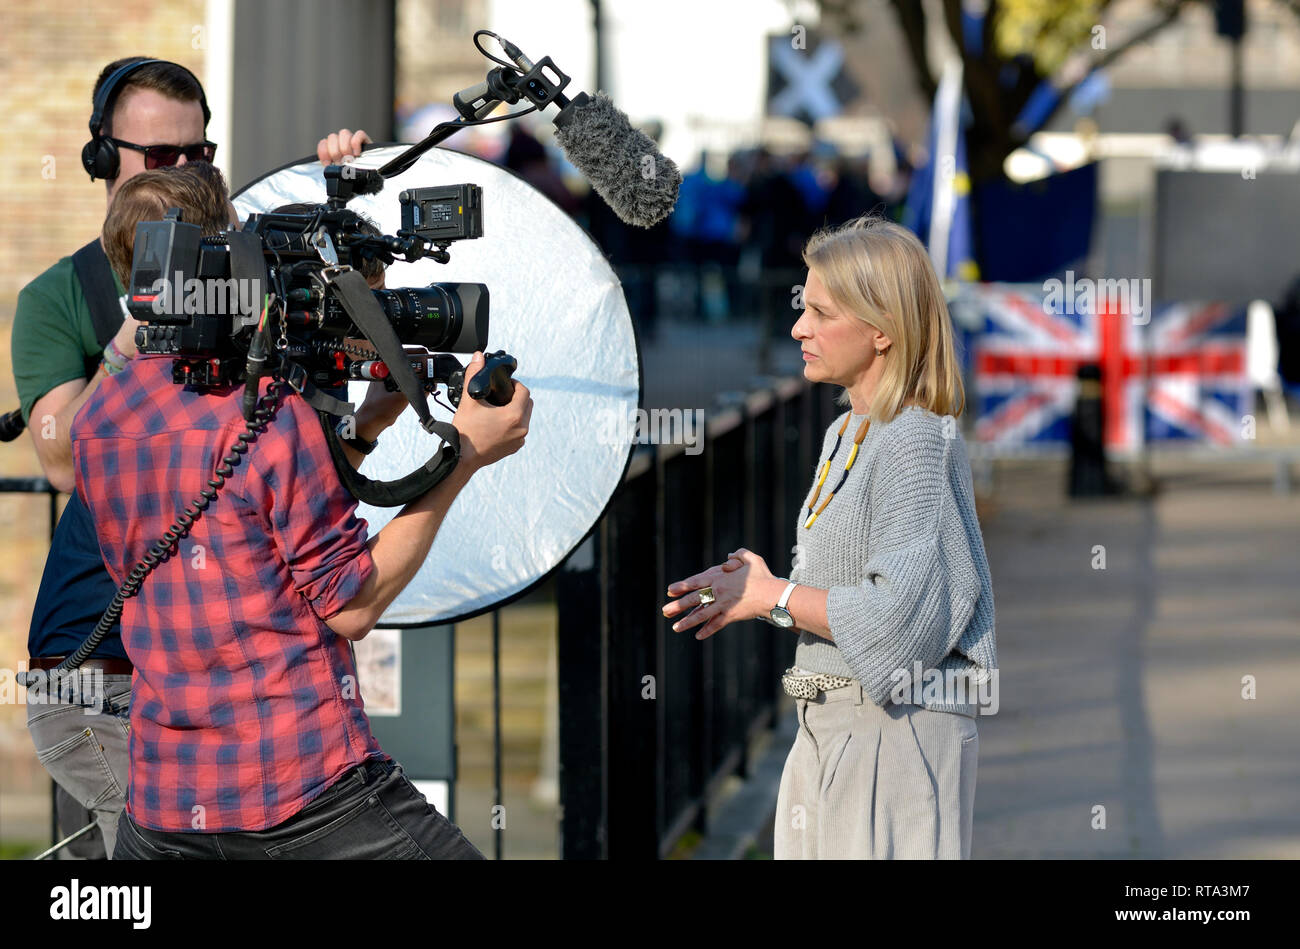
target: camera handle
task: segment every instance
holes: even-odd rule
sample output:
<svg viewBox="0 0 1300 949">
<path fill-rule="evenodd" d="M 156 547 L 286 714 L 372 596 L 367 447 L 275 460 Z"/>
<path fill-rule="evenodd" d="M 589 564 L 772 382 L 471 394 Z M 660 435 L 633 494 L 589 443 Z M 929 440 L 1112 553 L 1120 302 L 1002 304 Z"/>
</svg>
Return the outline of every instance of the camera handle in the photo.
<svg viewBox="0 0 1300 949">
<path fill-rule="evenodd" d="M 517 359 L 504 351 L 485 354 L 485 364 L 468 383 L 464 392 L 474 399 L 496 406 L 506 406 L 512 401 L 514 394 L 513 372 L 517 369 Z"/>
<path fill-rule="evenodd" d="M 424 370 L 424 385 L 429 386 L 431 391 L 440 383 L 446 384 L 449 401 L 453 407 L 458 408 L 463 394 L 467 391 L 471 398 L 497 407 L 507 405 L 512 401 L 514 393 L 513 373 L 517 368 L 517 359 L 503 350 L 494 352 L 484 353 L 485 363 L 466 385 L 465 368 L 453 355 L 446 353 L 430 354 L 426 356 L 428 368 Z"/>
</svg>

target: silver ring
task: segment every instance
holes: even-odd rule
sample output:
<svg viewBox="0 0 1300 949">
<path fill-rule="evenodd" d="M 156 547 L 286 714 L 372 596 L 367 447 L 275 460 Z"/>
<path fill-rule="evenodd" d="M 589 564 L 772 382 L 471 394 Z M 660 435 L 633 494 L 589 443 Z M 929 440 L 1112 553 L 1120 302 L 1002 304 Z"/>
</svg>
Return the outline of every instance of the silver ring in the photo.
<svg viewBox="0 0 1300 949">
<path fill-rule="evenodd" d="M 707 586 L 698 590 L 701 606 L 715 602 L 715 596 L 711 586 Z"/>
</svg>

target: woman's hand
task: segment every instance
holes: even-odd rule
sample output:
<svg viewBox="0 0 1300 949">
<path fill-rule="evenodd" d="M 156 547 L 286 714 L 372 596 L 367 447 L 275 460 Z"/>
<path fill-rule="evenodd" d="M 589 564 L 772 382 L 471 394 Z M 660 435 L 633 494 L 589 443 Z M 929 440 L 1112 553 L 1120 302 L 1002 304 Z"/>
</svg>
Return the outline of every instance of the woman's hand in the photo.
<svg viewBox="0 0 1300 949">
<path fill-rule="evenodd" d="M 667 594 L 680 598 L 663 606 L 663 615 L 670 618 L 691 610 L 688 614 L 674 624 L 674 630 L 683 631 L 701 625 L 696 634 L 697 640 L 704 640 L 730 623 L 753 619 L 768 612 L 779 596 L 779 591 L 772 596 L 773 586 L 779 583 L 768 568 L 763 558 L 741 547 L 724 563 L 670 585 Z M 715 598 L 712 603 L 701 605 L 698 589 L 711 585 Z"/>
</svg>

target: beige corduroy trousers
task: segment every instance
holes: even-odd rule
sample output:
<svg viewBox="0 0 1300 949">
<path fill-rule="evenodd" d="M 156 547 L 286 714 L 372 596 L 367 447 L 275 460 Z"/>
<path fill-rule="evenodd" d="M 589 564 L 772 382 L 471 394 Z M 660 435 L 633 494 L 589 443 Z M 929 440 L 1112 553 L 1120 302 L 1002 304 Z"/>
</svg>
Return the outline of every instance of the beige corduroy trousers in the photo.
<svg viewBox="0 0 1300 949">
<path fill-rule="evenodd" d="M 856 683 L 819 694 L 816 699 L 796 699 L 799 729 L 784 767 L 779 791 L 774 836 L 775 859 L 969 859 L 970 853 L 979 738 L 974 717 L 907 704 L 875 705 Z"/>
</svg>

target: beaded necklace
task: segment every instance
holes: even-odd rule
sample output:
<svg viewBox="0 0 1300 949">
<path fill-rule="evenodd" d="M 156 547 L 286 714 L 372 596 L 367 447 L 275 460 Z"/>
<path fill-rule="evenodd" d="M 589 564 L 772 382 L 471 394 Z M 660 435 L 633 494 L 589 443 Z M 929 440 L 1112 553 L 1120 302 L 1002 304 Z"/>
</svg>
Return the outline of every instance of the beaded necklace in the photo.
<svg viewBox="0 0 1300 949">
<path fill-rule="evenodd" d="M 836 456 L 851 416 L 846 416 L 836 437 L 836 442 L 831 454 L 823 465 L 817 483 L 815 492 L 808 504 L 808 517 L 804 525 L 805 529 L 810 528 L 838 491 L 844 484 L 855 461 L 861 444 L 869 428 L 870 418 L 865 418 L 859 426 L 853 440 L 853 445 L 848 456 L 844 470 L 838 482 L 814 513 L 813 507 L 816 503 L 828 473 L 832 461 Z"/>
</svg>

